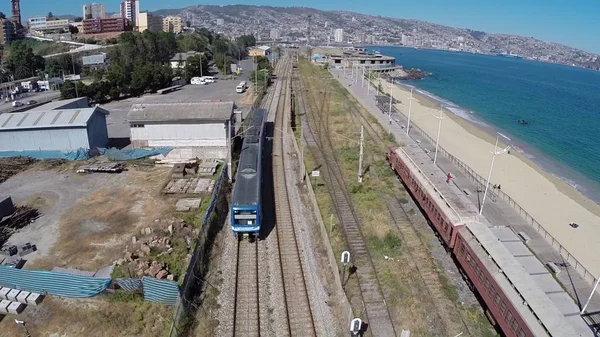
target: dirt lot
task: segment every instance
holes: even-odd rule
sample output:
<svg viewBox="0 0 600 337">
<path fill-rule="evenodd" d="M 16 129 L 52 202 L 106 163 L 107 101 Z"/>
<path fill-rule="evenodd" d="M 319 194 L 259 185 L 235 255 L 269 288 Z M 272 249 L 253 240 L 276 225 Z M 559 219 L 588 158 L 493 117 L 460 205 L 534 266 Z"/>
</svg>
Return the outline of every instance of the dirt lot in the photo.
<svg viewBox="0 0 600 337">
<path fill-rule="evenodd" d="M 161 196 L 160 191 L 169 175 L 169 169 L 130 166 L 128 171 L 118 174 L 76 174 L 74 168 L 77 164 L 69 163 L 48 169 L 38 163 L 28 170 L 11 177 L 0 185 L 0 190 L 11 196 L 16 204 L 26 204 L 39 209 L 42 215 L 39 219 L 12 236 L 8 243 L 19 245 L 28 242 L 37 245 L 38 251 L 26 256 L 25 269 L 40 269 L 49 270 L 55 266 L 80 269 L 93 272 L 112 263 L 123 256 L 125 247 L 130 242 L 133 235 L 139 235 L 140 229 L 148 227 L 158 230 L 165 224 L 160 219 L 173 215 L 175 198 Z M 172 308 L 143 302 L 141 297 L 118 295 L 105 295 L 85 300 L 73 300 L 48 298 L 38 307 L 28 307 L 18 318 L 27 322 L 32 336 L 45 336 L 55 333 L 66 336 L 163 336 L 171 320 Z M 22 333 L 14 323 L 12 315 L 0 320 L 0 336 L 16 336 Z"/>
</svg>

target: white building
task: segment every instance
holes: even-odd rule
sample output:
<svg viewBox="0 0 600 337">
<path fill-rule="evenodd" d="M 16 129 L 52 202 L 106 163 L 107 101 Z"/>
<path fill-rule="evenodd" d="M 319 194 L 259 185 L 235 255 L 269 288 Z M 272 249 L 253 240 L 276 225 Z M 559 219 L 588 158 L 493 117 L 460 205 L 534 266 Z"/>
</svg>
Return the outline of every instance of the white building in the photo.
<svg viewBox="0 0 600 337">
<path fill-rule="evenodd" d="M 48 105 L 47 110 L 39 110 L 15 113 L 0 114 L 0 152 L 5 151 L 58 151 L 67 152 L 74 151 L 80 148 L 87 150 L 107 147 L 108 139 L 106 120 L 107 111 L 98 107 L 55 109 Z"/>
<path fill-rule="evenodd" d="M 270 32 L 270 39 L 275 40 L 281 39 L 280 38 L 280 31 L 277 29 L 271 29 Z"/>
<path fill-rule="evenodd" d="M 120 13 L 121 17 L 130 20 L 130 22 L 136 24 L 134 25 L 138 26 L 138 20 L 140 12 L 140 5 L 139 0 L 126 0 L 121 3 Z"/>
<path fill-rule="evenodd" d="M 83 19 L 102 19 L 106 18 L 105 6 L 102 4 L 91 3 L 93 4 L 88 4 L 83 6 Z"/>
<path fill-rule="evenodd" d="M 38 31 L 67 29 L 69 25 L 69 21 L 66 19 L 53 20 L 49 20 L 45 17 L 35 17 L 29 19 L 28 22 L 30 31 Z"/>
<path fill-rule="evenodd" d="M 342 43 L 344 40 L 344 34 L 343 29 L 335 29 L 334 34 L 334 41 L 337 43 Z"/>
<path fill-rule="evenodd" d="M 128 114 L 128 120 L 131 132 L 131 142 L 133 147 L 161 147 L 166 146 L 182 148 L 192 148 L 197 147 L 222 149 L 221 153 L 226 155 L 228 133 L 227 128 L 228 123 L 233 130 L 235 122 L 233 116 L 234 102 L 207 102 L 180 103 L 134 104 Z"/>
<path fill-rule="evenodd" d="M 224 23 L 224 19 L 217 19 L 216 21 L 217 25 L 223 25 Z"/>
</svg>

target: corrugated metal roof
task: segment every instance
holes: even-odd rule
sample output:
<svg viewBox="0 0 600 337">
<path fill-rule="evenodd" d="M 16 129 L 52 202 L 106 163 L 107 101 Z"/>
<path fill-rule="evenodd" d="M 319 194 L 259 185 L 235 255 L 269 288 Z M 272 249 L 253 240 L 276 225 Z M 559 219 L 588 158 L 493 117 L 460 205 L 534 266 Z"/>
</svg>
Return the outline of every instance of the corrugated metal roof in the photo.
<svg viewBox="0 0 600 337">
<path fill-rule="evenodd" d="M 227 102 L 205 102 L 183 103 L 166 103 L 144 104 L 134 104 L 128 114 L 128 122 L 133 123 L 160 122 L 188 122 L 211 121 L 224 121 L 230 119 L 233 112 L 234 102 L 231 101 Z"/>
<path fill-rule="evenodd" d="M 481 223 L 473 223 L 465 225 L 497 265 L 519 294 L 541 322 L 550 335 L 563 337 L 572 336 L 580 336 L 567 321 L 559 310 L 550 299 L 534 281 L 524 268 L 509 251 L 506 247 L 493 233 L 487 226 Z M 536 322 L 529 322 L 528 324 L 536 325 Z M 515 305 L 519 305 L 518 301 Z"/>
<path fill-rule="evenodd" d="M 0 114 L 0 132 L 5 131 L 24 129 L 49 128 L 61 128 L 86 127 L 87 123 L 96 111 L 108 115 L 108 111 L 97 107 L 92 108 L 75 109 L 59 110 L 37 111 L 29 111 L 17 113 L 8 113 Z"/>
<path fill-rule="evenodd" d="M 69 99 L 49 102 L 42 105 L 26 111 L 29 112 L 38 111 L 59 110 L 64 108 L 71 105 L 75 105 L 79 108 L 88 108 L 89 106 L 87 97 L 81 97 L 77 98 Z"/>
</svg>

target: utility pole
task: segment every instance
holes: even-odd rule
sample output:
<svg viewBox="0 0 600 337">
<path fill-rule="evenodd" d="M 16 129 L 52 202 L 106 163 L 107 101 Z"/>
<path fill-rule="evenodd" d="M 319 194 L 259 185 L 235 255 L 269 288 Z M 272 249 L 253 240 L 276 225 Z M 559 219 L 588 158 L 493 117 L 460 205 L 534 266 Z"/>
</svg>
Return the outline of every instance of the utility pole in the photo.
<svg viewBox="0 0 600 337">
<path fill-rule="evenodd" d="M 253 63 L 255 70 L 255 100 L 257 99 L 258 95 L 258 72 L 258 67 L 256 62 L 256 58 L 257 57 L 253 56 Z"/>
<path fill-rule="evenodd" d="M 510 145 L 505 148 L 502 150 L 498 151 L 497 149 L 500 133 L 497 133 L 497 136 L 493 152 L 491 152 L 493 155 L 489 172 L 483 198 L 482 200 L 480 209 L 479 213 L 481 216 L 483 209 L 489 187 L 495 159 L 496 156 L 505 153 L 509 151 L 511 147 Z"/>
<path fill-rule="evenodd" d="M 410 126 L 411 114 L 412 107 L 413 93 L 413 89 L 411 86 L 411 89 L 409 101 L 409 109 L 407 123 L 407 135 L 409 135 Z"/>
<path fill-rule="evenodd" d="M 361 125 L 360 145 L 359 163 L 358 180 L 359 183 L 362 183 L 363 177 L 363 171 L 362 167 L 363 161 L 363 143 L 364 139 L 363 134 L 364 127 Z"/>
<path fill-rule="evenodd" d="M 363 63 L 362 72 L 362 80 L 361 87 L 364 88 L 365 72 L 365 67 Z"/>
<path fill-rule="evenodd" d="M 228 164 L 227 170 L 229 181 L 232 182 L 232 152 L 231 131 L 231 119 L 229 119 L 227 125 L 227 133 L 226 131 L 227 137 L 228 158 L 228 161 L 227 166 Z"/>
<path fill-rule="evenodd" d="M 439 120 L 438 124 L 438 128 L 436 141 L 436 145 L 434 158 L 433 163 L 436 164 L 438 152 L 439 145 L 439 141 L 443 116 L 443 107 L 444 106 L 440 105 L 440 115 L 438 116 L 432 115 Z"/>
<path fill-rule="evenodd" d="M 73 77 L 75 81 L 75 86 L 76 98 L 78 98 L 78 85 L 76 77 L 75 63 L 74 62 L 73 53 L 71 53 L 72 64 L 73 68 Z"/>
<path fill-rule="evenodd" d="M 300 143 L 300 180 L 304 182 L 305 172 L 305 166 L 303 157 L 305 156 L 303 155 L 304 149 L 304 140 L 303 138 L 304 128 L 301 124 L 300 126 L 300 130 L 301 128 L 299 141 Z"/>
<path fill-rule="evenodd" d="M 371 72 L 368 72 L 367 74 L 368 78 L 367 83 L 368 81 L 368 89 L 367 93 L 369 96 L 370 92 L 370 89 L 371 85 L 370 81 L 371 77 Z"/>
<path fill-rule="evenodd" d="M 389 110 L 388 115 L 389 119 L 389 123 L 390 125 L 392 121 L 391 116 L 392 111 L 393 93 L 393 85 L 391 81 L 390 84 L 390 97 Z"/>
</svg>

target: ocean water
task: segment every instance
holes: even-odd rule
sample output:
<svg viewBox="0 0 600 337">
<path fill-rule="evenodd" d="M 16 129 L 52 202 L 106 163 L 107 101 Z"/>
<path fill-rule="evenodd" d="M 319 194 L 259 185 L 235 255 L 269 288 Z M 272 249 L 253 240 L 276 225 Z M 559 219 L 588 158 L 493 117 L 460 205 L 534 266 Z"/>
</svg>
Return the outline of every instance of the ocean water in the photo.
<svg viewBox="0 0 600 337">
<path fill-rule="evenodd" d="M 423 80 L 402 82 L 414 86 L 422 92 L 440 100 L 449 105 L 452 112 L 461 117 L 467 119 L 490 132 L 500 132 L 512 139 L 509 143 L 547 171 L 571 185 L 596 202 L 600 204 L 600 72 L 577 68 L 512 58 L 396 47 L 377 47 L 373 49 L 396 58 L 397 63 L 407 68 L 418 68 L 433 74 Z M 525 119 L 529 125 L 518 124 L 519 119 Z"/>
</svg>

